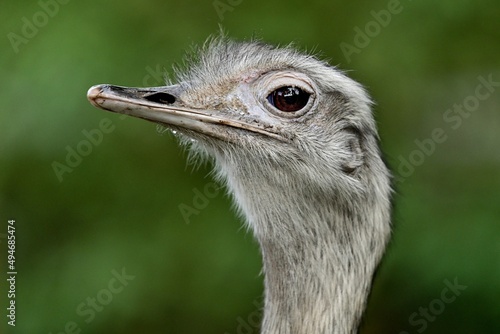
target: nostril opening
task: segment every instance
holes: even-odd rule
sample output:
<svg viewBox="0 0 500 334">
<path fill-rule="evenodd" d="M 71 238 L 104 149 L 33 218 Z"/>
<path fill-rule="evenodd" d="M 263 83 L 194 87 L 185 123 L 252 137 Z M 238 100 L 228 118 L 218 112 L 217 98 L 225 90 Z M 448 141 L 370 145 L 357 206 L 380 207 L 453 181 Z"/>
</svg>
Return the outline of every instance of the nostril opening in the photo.
<svg viewBox="0 0 500 334">
<path fill-rule="evenodd" d="M 164 104 L 173 104 L 176 100 L 175 96 L 172 95 L 167 93 L 162 92 L 158 92 L 150 95 L 144 96 L 144 99 L 154 102 Z"/>
</svg>

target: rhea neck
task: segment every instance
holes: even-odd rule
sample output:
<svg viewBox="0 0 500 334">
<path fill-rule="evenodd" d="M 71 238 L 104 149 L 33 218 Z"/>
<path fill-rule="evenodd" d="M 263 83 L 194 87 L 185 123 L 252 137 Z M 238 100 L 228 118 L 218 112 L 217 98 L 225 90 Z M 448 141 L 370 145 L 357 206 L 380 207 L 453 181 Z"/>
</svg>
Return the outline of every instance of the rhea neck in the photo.
<svg viewBox="0 0 500 334">
<path fill-rule="evenodd" d="M 263 270 L 265 278 L 265 301 L 262 334 L 343 334 L 356 332 L 369 294 L 373 274 L 383 253 L 388 235 L 388 223 L 376 220 L 386 216 L 367 200 L 366 203 L 343 201 L 334 190 L 329 194 L 313 190 L 289 179 L 266 185 L 269 180 L 263 173 L 245 171 L 227 174 L 229 187 L 244 214 L 260 245 L 263 259 Z"/>
</svg>

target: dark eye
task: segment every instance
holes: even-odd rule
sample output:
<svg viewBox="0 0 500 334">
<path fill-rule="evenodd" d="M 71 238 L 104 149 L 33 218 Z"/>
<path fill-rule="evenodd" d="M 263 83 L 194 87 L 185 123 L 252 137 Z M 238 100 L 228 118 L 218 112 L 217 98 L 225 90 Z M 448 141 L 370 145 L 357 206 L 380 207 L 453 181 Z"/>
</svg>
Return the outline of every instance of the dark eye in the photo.
<svg viewBox="0 0 500 334">
<path fill-rule="evenodd" d="M 305 107 L 309 100 L 310 94 L 297 87 L 291 86 L 286 86 L 277 89 L 270 94 L 267 98 L 270 104 L 277 108 L 278 110 L 286 112 L 293 112 L 298 111 Z"/>
</svg>

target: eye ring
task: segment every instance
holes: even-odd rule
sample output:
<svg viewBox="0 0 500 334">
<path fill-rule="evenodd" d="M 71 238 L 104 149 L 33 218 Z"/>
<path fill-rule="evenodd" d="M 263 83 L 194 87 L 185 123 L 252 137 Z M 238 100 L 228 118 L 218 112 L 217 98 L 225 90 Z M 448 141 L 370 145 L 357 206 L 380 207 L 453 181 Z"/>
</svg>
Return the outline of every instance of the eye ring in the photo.
<svg viewBox="0 0 500 334">
<path fill-rule="evenodd" d="M 299 117 L 309 112 L 318 103 L 317 94 L 318 88 L 308 76 L 302 73 L 294 71 L 274 71 L 263 76 L 257 84 L 256 90 L 260 92 L 258 99 L 263 107 L 271 114 L 278 117 L 291 119 Z"/>
<path fill-rule="evenodd" d="M 289 86 L 283 86 L 272 91 L 267 97 L 267 101 L 274 107 L 279 110 L 283 112 L 290 113 L 297 112 L 301 110 L 307 105 L 312 94 L 304 90 L 297 86 L 291 85 Z"/>
</svg>

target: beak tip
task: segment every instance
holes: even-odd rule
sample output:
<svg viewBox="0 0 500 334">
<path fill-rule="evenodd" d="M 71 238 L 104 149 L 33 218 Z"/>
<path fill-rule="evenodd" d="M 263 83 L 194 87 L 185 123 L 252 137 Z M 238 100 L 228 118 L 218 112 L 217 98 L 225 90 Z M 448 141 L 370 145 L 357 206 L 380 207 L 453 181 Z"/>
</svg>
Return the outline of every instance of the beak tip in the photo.
<svg viewBox="0 0 500 334">
<path fill-rule="evenodd" d="M 100 108 L 100 104 L 97 101 L 97 100 L 102 92 L 105 85 L 95 85 L 91 87 L 90 87 L 87 93 L 87 98 L 92 105 L 96 107 Z"/>
</svg>

